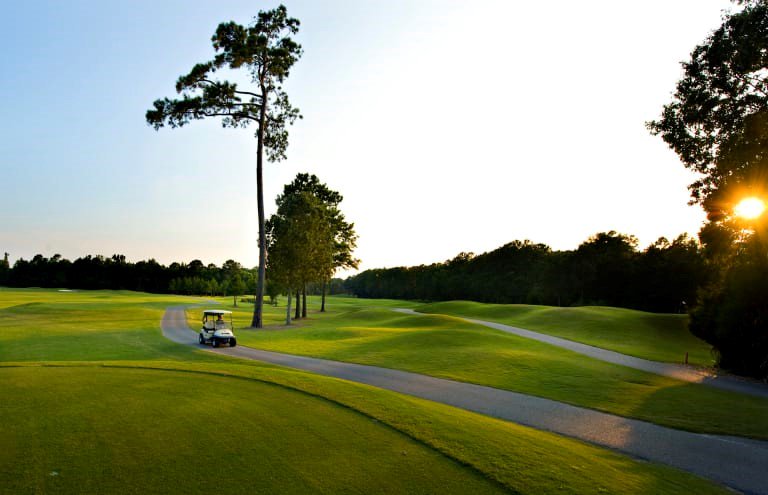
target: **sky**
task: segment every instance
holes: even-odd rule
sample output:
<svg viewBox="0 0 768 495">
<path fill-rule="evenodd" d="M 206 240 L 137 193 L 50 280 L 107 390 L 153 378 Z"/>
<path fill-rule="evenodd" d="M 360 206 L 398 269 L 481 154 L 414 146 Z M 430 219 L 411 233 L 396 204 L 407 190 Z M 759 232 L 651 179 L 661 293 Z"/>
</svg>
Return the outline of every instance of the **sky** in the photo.
<svg viewBox="0 0 768 495">
<path fill-rule="evenodd" d="M 275 212 L 274 199 L 299 171 L 313 173 L 345 197 L 340 207 L 359 233 L 360 269 L 426 264 L 448 260 L 460 252 L 484 253 L 518 238 L 546 244 L 557 250 L 574 249 L 594 233 L 612 230 L 637 236 L 643 248 L 658 238 L 697 233 L 704 219 L 701 207 L 688 205 L 687 185 L 696 179 L 658 137 L 650 136 L 643 123 L 658 117 L 681 75 L 680 63 L 720 22 L 728 0 L 557 1 L 285 0 L 290 15 L 301 20 L 302 56 L 284 87 L 304 118 L 291 128 L 288 160 L 264 166 L 266 215 Z M 223 129 L 218 121 L 199 121 L 181 129 L 154 131 L 143 119 L 155 98 L 173 97 L 175 80 L 195 64 L 213 57 L 210 38 L 220 21 L 250 22 L 259 10 L 274 8 L 278 3 L 255 1 L 2 1 L 0 21 L 0 183 L 0 252 L 9 252 L 11 260 L 58 253 L 71 259 L 87 254 L 125 254 L 130 261 L 153 258 L 163 263 L 196 259 L 219 265 L 230 258 L 252 267 L 258 260 L 255 179 L 256 145 L 254 130 Z"/>
</svg>

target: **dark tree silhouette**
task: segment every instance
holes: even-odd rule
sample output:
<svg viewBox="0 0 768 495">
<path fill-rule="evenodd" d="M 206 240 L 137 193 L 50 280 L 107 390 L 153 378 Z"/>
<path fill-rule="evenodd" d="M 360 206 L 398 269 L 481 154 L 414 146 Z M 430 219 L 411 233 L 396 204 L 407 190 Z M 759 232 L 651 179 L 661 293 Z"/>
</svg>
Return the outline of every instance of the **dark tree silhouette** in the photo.
<svg viewBox="0 0 768 495">
<path fill-rule="evenodd" d="M 6 251 L 4 254 L 3 260 L 0 260 L 0 285 L 5 285 L 8 281 L 10 270 L 9 255 Z"/>
<path fill-rule="evenodd" d="M 426 300 L 472 300 L 482 302 L 544 304 L 562 306 L 593 304 L 626 307 L 659 312 L 684 312 L 695 299 L 696 290 L 708 280 L 711 268 L 705 264 L 702 250 L 696 241 L 686 236 L 680 236 L 672 242 L 661 239 L 643 251 L 638 251 L 636 238 L 611 231 L 596 234 L 572 251 L 552 251 L 548 246 L 527 241 L 513 241 L 493 251 L 481 254 L 461 253 L 451 260 L 430 265 L 367 270 L 345 280 L 346 290 L 360 297 Z"/>
<path fill-rule="evenodd" d="M 765 273 L 768 254 L 768 214 L 750 221 L 738 218 L 734 207 L 747 196 L 767 197 L 768 191 L 768 45 L 768 3 L 763 0 L 735 2 L 744 5 L 743 9 L 725 16 L 722 25 L 692 52 L 690 60 L 683 64 L 684 76 L 678 83 L 672 102 L 665 106 L 661 118 L 647 124 L 652 133 L 661 136 L 678 155 L 685 166 L 699 173 L 701 178 L 690 185 L 692 202 L 701 204 L 707 213 L 709 222 L 699 233 L 713 274 L 701 291 L 699 303 L 692 313 L 691 331 L 712 344 L 718 352 L 721 366 L 762 377 L 768 377 L 768 322 L 765 311 L 755 309 L 768 307 L 765 285 L 753 274 Z"/>
<path fill-rule="evenodd" d="M 690 61 L 683 63 L 684 76 L 678 83 L 672 101 L 664 107 L 661 119 L 646 124 L 652 133 L 660 136 L 678 155 L 686 167 L 700 173 L 702 177 L 690 185 L 693 202 L 702 204 L 713 221 L 729 213 L 746 192 L 765 193 L 768 176 L 768 157 L 765 152 L 768 141 L 768 81 L 765 74 L 768 69 L 768 3 L 761 1 L 747 1 L 743 10 L 726 16 L 722 25 L 692 51 Z"/>
</svg>

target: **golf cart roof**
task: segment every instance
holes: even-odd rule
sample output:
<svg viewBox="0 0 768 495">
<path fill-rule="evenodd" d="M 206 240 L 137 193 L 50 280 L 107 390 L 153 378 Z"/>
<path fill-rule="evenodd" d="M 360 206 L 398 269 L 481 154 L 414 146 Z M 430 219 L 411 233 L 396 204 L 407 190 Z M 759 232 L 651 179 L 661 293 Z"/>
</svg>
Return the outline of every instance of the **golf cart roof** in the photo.
<svg viewBox="0 0 768 495">
<path fill-rule="evenodd" d="M 203 314 L 206 315 L 218 315 L 231 314 L 232 312 L 233 311 L 223 310 L 204 310 Z"/>
</svg>

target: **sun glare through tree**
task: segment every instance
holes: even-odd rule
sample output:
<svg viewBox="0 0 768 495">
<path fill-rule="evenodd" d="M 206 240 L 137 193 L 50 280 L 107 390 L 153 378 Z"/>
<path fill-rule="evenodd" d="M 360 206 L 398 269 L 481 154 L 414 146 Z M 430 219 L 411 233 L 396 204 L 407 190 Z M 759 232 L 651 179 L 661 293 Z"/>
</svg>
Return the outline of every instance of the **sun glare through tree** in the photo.
<svg viewBox="0 0 768 495">
<path fill-rule="evenodd" d="M 761 199 L 754 197 L 744 198 L 734 209 L 734 212 L 740 217 L 748 219 L 753 219 L 758 217 L 765 211 L 765 204 Z"/>
</svg>

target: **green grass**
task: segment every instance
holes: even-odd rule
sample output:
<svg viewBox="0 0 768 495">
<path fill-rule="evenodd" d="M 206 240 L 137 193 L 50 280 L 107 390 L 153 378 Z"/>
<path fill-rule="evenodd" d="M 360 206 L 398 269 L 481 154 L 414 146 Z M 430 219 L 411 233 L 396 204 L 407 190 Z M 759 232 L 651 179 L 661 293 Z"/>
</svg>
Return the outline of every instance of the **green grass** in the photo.
<svg viewBox="0 0 768 495">
<path fill-rule="evenodd" d="M 337 404 L 270 384 L 209 375 L 138 369 L 100 369 L 82 368 L 0 368 L 5 391 L 18 399 L 0 404 L 3 418 L 13 418 L 14 428 L 4 434 L 0 465 L 11 467 L 3 487 L 10 493 L 20 493 L 31 487 L 42 493 L 138 493 L 157 492 L 157 481 L 162 480 L 179 493 L 330 493 L 382 491 L 382 485 L 392 492 L 503 493 L 502 487 L 407 436 Z M 42 408 L 56 414 L 34 414 Z"/>
<path fill-rule="evenodd" d="M 488 304 L 465 301 L 452 301 L 422 305 L 415 308 L 419 312 L 434 314 L 443 314 L 496 322 L 540 332 L 650 360 L 681 363 L 688 352 L 690 365 L 710 366 L 714 364 L 710 345 L 692 335 L 688 330 L 688 316 L 676 314 L 659 314 L 612 307 L 575 307 L 571 308 L 544 306 L 505 304 Z"/>
<path fill-rule="evenodd" d="M 23 348 L 29 339 L 3 319 L 0 370 L 4 399 L 0 403 L 0 413 L 6 420 L 0 457 L 0 493 L 182 493 L 215 491 L 221 493 L 401 493 L 480 493 L 504 490 L 517 493 L 691 493 L 725 493 L 721 488 L 680 471 L 632 459 L 584 443 L 434 403 L 367 386 L 258 363 L 226 358 L 182 346 L 166 349 L 158 327 L 161 306 L 194 300 L 135 294 L 0 291 L 0 317 L 10 310 L 14 324 L 36 331 L 36 339 L 44 342 L 33 351 Z M 76 346 L 60 342 L 70 330 L 80 339 Z M 51 321 L 39 317 L 40 305 L 56 316 Z M 227 467 L 210 474 L 200 467 L 220 464 Z M 89 337 L 98 337 L 89 350 L 83 341 Z M 117 337 L 122 333 L 137 333 L 127 340 Z"/>
<path fill-rule="evenodd" d="M 0 361 L 130 360 L 135 359 L 157 360 L 186 359 L 189 354 L 188 350 L 169 341 L 157 338 L 161 319 L 166 307 L 173 305 L 202 303 L 202 299 L 171 296 L 162 296 L 130 292 L 100 291 L 61 292 L 46 290 L 16 290 L 0 289 Z"/>
<path fill-rule="evenodd" d="M 405 315 L 391 311 L 389 301 L 379 308 L 379 301 L 332 299 L 327 314 L 314 313 L 294 327 L 260 331 L 245 329 L 235 330 L 241 344 L 263 349 L 404 370 L 525 393 L 685 430 L 768 439 L 768 400 L 676 380 L 589 358 L 561 348 L 466 322 L 450 316 L 428 315 Z M 235 319 L 236 327 L 247 324 L 252 306 L 238 308 Z M 197 329 L 200 310 L 191 309 L 187 312 L 190 325 Z"/>
</svg>

